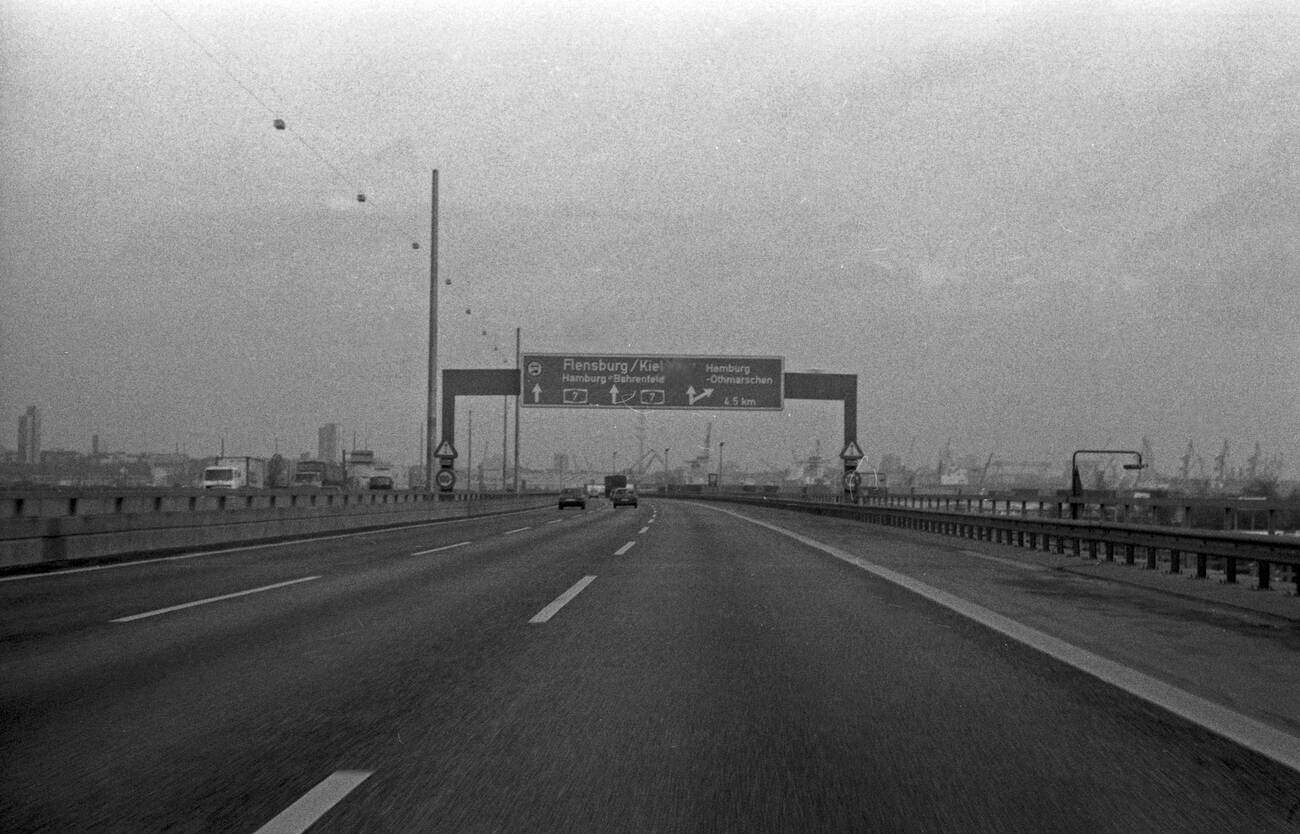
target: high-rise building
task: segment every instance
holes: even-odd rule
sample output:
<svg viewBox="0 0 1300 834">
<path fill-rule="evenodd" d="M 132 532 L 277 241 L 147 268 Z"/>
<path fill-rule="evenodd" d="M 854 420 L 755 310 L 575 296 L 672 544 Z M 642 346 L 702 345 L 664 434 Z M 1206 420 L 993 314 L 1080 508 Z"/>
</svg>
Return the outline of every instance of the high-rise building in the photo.
<svg viewBox="0 0 1300 834">
<path fill-rule="evenodd" d="M 318 428 L 318 448 L 317 459 L 324 461 L 340 461 L 340 438 L 341 426 L 336 423 L 330 423 Z"/>
<path fill-rule="evenodd" d="M 19 418 L 18 441 L 19 462 L 29 464 L 38 464 L 40 460 L 41 444 L 40 415 L 35 406 L 30 406 L 25 413 Z"/>
</svg>

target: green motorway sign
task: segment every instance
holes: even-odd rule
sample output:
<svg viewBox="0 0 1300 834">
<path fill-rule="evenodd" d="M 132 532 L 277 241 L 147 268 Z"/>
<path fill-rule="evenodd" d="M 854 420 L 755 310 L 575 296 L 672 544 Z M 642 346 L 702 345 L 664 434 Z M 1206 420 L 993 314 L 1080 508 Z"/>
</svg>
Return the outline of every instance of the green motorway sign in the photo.
<svg viewBox="0 0 1300 834">
<path fill-rule="evenodd" d="M 534 353 L 522 355 L 520 405 L 528 407 L 745 410 L 782 410 L 784 394 L 783 357 L 751 357 Z"/>
</svg>

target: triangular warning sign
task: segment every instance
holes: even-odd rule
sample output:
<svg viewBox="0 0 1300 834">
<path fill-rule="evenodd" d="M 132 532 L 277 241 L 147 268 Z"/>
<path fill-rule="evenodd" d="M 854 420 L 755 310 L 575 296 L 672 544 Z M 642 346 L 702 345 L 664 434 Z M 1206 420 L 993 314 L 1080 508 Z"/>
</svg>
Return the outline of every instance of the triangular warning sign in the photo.
<svg viewBox="0 0 1300 834">
<path fill-rule="evenodd" d="M 839 457 L 845 460 L 862 460 L 865 456 L 855 440 L 849 440 Z"/>
<path fill-rule="evenodd" d="M 434 452 L 434 457 L 446 459 L 453 459 L 459 456 L 451 442 L 444 439 Z"/>
</svg>

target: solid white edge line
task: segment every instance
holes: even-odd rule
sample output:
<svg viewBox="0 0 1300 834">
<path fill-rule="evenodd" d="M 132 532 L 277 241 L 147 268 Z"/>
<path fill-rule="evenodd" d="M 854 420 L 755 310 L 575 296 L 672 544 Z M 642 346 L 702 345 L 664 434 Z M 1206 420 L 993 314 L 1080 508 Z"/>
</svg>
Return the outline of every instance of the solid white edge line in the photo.
<svg viewBox="0 0 1300 834">
<path fill-rule="evenodd" d="M 1300 739 L 1274 727 L 1111 660 L 1078 647 L 986 608 L 864 559 L 781 527 L 720 508 L 698 504 L 766 528 L 853 565 L 912 592 L 1172 713 L 1300 773 Z"/>
<path fill-rule="evenodd" d="M 527 530 L 532 529 L 531 525 L 507 531 L 501 534 L 503 535 L 510 535 Z"/>
<path fill-rule="evenodd" d="M 546 622 L 590 584 L 597 577 L 585 576 L 530 619 L 529 624 L 538 624 Z"/>
<path fill-rule="evenodd" d="M 320 575 L 316 575 L 287 581 L 224 595 L 194 601 L 138 614 L 117 618 L 109 621 L 115 623 L 125 623 L 198 606 L 248 595 L 319 579 Z"/>
<path fill-rule="evenodd" d="M 616 556 L 624 555 L 637 543 L 634 541 L 629 541 L 613 554 Z"/>
<path fill-rule="evenodd" d="M 370 776 L 374 771 L 337 771 L 321 782 L 274 818 L 258 829 L 254 834 L 302 834 L 330 809 Z"/>
<path fill-rule="evenodd" d="M 453 544 L 416 552 L 411 554 L 413 556 L 419 556 L 448 550 L 472 544 L 472 541 L 464 541 Z"/>
</svg>

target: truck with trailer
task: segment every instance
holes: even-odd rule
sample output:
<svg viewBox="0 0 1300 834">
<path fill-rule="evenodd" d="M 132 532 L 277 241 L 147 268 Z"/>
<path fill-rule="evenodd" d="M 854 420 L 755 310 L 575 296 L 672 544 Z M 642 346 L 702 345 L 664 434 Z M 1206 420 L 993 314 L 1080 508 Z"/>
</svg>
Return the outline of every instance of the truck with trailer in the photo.
<svg viewBox="0 0 1300 834">
<path fill-rule="evenodd" d="M 314 460 L 303 460 L 297 462 L 295 473 L 291 485 L 296 488 L 318 489 L 335 488 L 341 489 L 345 484 L 346 480 L 342 464 L 328 461 Z"/>
<path fill-rule="evenodd" d="M 370 481 L 372 477 L 379 473 L 376 469 L 383 468 L 381 464 L 376 463 L 374 452 L 370 450 L 355 449 L 346 455 L 345 478 L 347 488 L 351 490 L 362 490 L 370 488 Z M 389 474 L 385 472 L 381 474 Z"/>
<path fill-rule="evenodd" d="M 606 497 L 611 496 L 614 490 L 628 486 L 627 475 L 606 475 L 604 478 L 604 493 Z"/>
<path fill-rule="evenodd" d="M 201 485 L 203 489 L 262 489 L 266 487 L 267 459 L 244 456 L 221 456 L 214 458 L 213 463 L 203 470 Z"/>
</svg>

